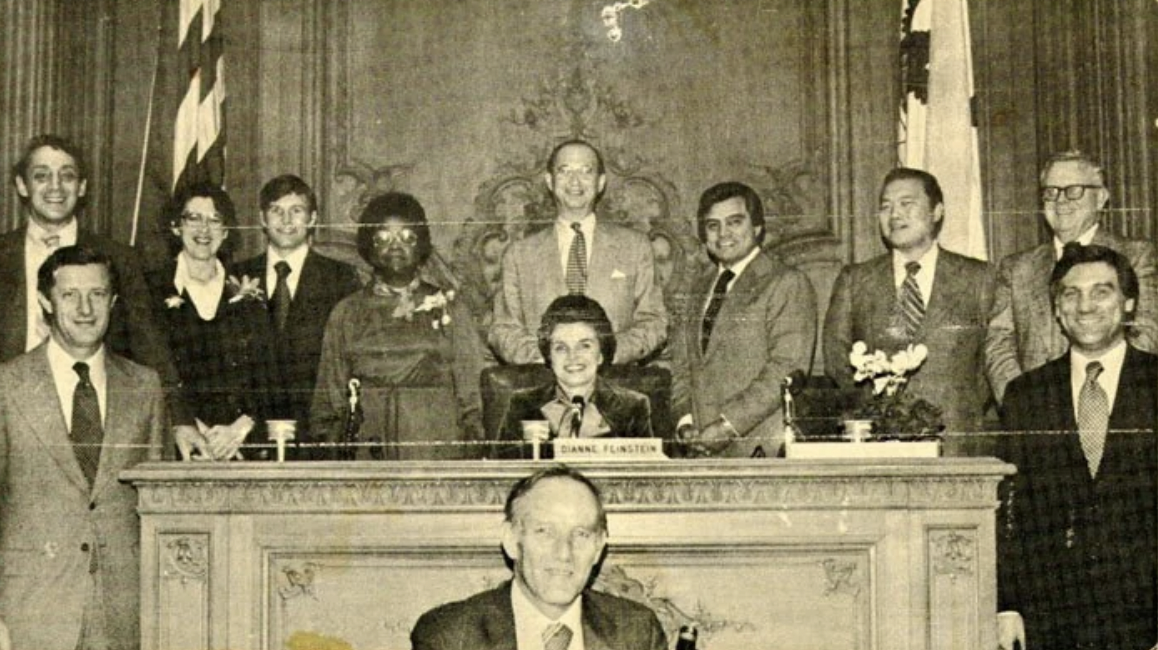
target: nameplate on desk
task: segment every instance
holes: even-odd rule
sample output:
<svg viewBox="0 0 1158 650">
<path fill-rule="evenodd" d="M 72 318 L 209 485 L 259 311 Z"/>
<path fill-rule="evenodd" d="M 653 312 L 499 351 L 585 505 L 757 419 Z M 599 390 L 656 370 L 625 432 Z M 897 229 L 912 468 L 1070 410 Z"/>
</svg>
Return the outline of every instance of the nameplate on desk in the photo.
<svg viewBox="0 0 1158 650">
<path fill-rule="evenodd" d="M 566 461 L 598 460 L 602 461 L 615 460 L 631 461 L 665 459 L 662 449 L 662 440 L 658 438 L 560 438 L 553 441 L 555 460 Z"/>
</svg>

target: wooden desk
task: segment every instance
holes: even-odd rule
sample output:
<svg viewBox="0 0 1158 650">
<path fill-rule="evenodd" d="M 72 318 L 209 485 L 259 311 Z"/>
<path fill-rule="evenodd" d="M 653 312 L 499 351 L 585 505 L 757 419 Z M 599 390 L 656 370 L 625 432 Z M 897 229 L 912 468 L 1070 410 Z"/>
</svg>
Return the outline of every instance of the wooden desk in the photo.
<svg viewBox="0 0 1158 650">
<path fill-rule="evenodd" d="M 700 626 L 700 649 L 712 650 L 802 649 L 995 649 L 995 486 L 1013 467 L 992 459 L 945 458 L 932 460 L 856 462 L 845 461 L 717 460 L 582 466 L 603 491 L 609 514 L 611 549 L 595 586 L 652 604 L 672 638 L 679 625 L 693 619 Z M 537 467 L 533 462 L 145 464 L 123 474 L 138 487 L 142 520 L 142 647 L 146 650 L 349 648 L 409 649 L 408 633 L 419 614 L 435 604 L 463 598 L 508 578 L 499 547 L 502 505 L 511 484 Z"/>
</svg>

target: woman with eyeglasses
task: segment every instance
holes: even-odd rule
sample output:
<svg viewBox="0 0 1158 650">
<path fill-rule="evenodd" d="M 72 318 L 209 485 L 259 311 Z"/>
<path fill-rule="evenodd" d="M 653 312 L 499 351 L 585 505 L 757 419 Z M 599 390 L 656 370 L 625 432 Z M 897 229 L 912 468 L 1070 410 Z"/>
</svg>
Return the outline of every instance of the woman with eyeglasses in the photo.
<svg viewBox="0 0 1158 650">
<path fill-rule="evenodd" d="M 202 183 L 189 186 L 175 195 L 164 211 L 164 227 L 169 233 L 173 258 L 163 267 L 147 276 L 153 309 L 165 332 L 180 381 L 177 398 L 170 401 L 175 435 L 182 458 L 207 460 L 256 459 L 266 456 L 265 450 L 241 448 L 257 424 L 263 421 L 267 391 L 271 389 L 277 371 L 264 366 L 263 346 L 268 346 L 269 314 L 258 278 L 239 277 L 228 270 L 231 230 L 236 227 L 235 206 L 227 193 L 217 185 Z"/>
<path fill-rule="evenodd" d="M 357 241 L 358 253 L 373 269 L 373 280 L 362 290 L 347 297 L 334 308 L 326 327 L 310 423 L 311 437 L 330 442 L 339 457 L 353 449 L 355 458 L 394 459 L 458 459 L 479 456 L 480 448 L 470 443 L 482 441 L 479 386 L 485 351 L 467 308 L 448 286 L 440 286 L 420 272 L 434 250 L 424 207 L 410 194 L 391 192 L 371 200 L 360 215 Z M 350 382 L 358 379 L 362 420 L 354 439 L 345 424 L 351 413 Z"/>
</svg>

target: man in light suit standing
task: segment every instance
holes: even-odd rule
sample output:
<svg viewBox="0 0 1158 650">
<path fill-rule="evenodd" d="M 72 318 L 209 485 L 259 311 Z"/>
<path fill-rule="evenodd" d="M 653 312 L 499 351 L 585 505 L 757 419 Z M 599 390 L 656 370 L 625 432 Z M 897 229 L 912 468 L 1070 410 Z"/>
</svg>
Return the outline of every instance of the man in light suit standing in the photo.
<svg viewBox="0 0 1158 650">
<path fill-rule="evenodd" d="M 13 647 L 43 650 L 115 650 L 139 646 L 139 523 L 136 512 L 136 491 L 118 480 L 119 472 L 145 460 L 161 458 L 164 430 L 163 393 L 157 372 L 114 354 L 103 342 L 116 296 L 116 270 L 109 256 L 91 249 L 71 246 L 57 249 L 38 270 L 38 300 L 50 325 L 50 338 L 37 348 L 0 366 L 0 568 L 0 618 L 9 626 Z"/>
<path fill-rule="evenodd" d="M 1094 244 L 1111 248 L 1127 256 L 1139 280 L 1139 297 L 1130 333 L 1130 343 L 1142 351 L 1158 352 L 1158 277 L 1155 248 L 1151 242 L 1120 237 L 1100 226 L 1097 217 L 1110 198 L 1101 166 L 1080 151 L 1065 151 L 1047 161 L 1041 173 L 1041 194 L 1045 218 L 1053 234 L 1053 241 L 1006 257 L 999 266 L 997 287 L 985 344 L 986 372 L 996 398 L 1001 401 L 1008 383 L 1017 376 L 1063 355 L 1068 347 L 1068 341 L 1054 317 L 1049 296 L 1049 275 L 1067 243 Z"/>
<path fill-rule="evenodd" d="M 881 235 L 890 252 L 844 268 L 836 280 L 825 320 L 823 346 L 826 373 L 843 388 L 854 387 L 853 370 L 848 357 L 853 342 L 864 341 L 870 351 L 881 350 L 889 355 L 911 344 L 923 343 L 929 351 L 924 364 L 913 373 L 906 389 L 915 398 L 923 398 L 942 409 L 947 432 L 979 431 L 989 393 L 983 374 L 985 327 L 992 301 L 994 281 L 990 264 L 941 249 L 937 240 L 945 214 L 943 194 L 936 178 L 924 171 L 898 167 L 887 174 L 882 185 L 877 216 Z"/>
<path fill-rule="evenodd" d="M 489 342 L 503 362 L 515 364 L 543 363 L 536 334 L 542 314 L 556 297 L 570 293 L 581 293 L 599 302 L 610 318 L 619 345 L 613 363 L 620 364 L 643 360 L 660 349 L 667 336 L 667 316 L 660 287 L 654 283 L 654 262 L 650 242 L 644 234 L 597 219 L 593 209 L 607 182 L 602 156 L 592 145 L 578 139 L 560 143 L 549 156 L 545 179 L 559 209 L 554 225 L 511 245 L 503 257 L 502 286 L 494 305 L 494 320 L 489 333 Z"/>
<path fill-rule="evenodd" d="M 506 499 L 501 546 L 515 573 L 512 580 L 458 602 L 442 605 L 421 615 L 411 634 L 412 650 L 667 650 L 666 635 L 654 612 L 642 603 L 588 589 L 595 566 L 601 561 L 607 542 L 607 518 L 598 489 L 587 477 L 572 469 L 562 465 L 545 468 L 517 482 Z"/>
<path fill-rule="evenodd" d="M 673 409 L 681 417 L 677 433 L 694 453 L 747 458 L 759 447 L 768 456 L 777 456 L 783 443 L 781 380 L 795 370 L 810 372 L 816 337 L 817 307 L 815 293 L 806 275 L 760 249 L 766 229 L 761 197 L 751 188 L 741 183 L 727 182 L 710 187 L 701 197 L 697 217 L 698 233 L 716 267 L 696 280 L 686 309 L 673 329 Z"/>
</svg>

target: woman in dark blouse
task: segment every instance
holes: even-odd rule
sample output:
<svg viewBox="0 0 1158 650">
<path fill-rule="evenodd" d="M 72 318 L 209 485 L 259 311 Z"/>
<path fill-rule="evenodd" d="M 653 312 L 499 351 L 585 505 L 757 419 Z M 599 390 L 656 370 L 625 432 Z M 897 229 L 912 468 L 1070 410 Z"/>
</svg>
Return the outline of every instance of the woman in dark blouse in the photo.
<svg viewBox="0 0 1158 650">
<path fill-rule="evenodd" d="M 555 382 L 513 392 L 504 416 L 500 437 L 505 441 L 523 441 L 522 421 L 545 421 L 552 437 L 652 437 L 650 400 L 646 395 L 617 385 L 599 377 L 598 372 L 615 357 L 616 341 L 609 318 L 598 302 L 584 295 L 572 294 L 555 299 L 543 315 L 538 333 L 539 348 L 554 376 Z M 509 445 L 500 455 L 513 456 L 516 448 L 526 455 L 524 445 Z"/>
<path fill-rule="evenodd" d="M 171 417 L 181 454 L 188 460 L 193 449 L 218 461 L 240 457 L 239 449 L 264 415 L 267 391 L 273 388 L 274 369 L 264 367 L 262 347 L 268 344 L 270 321 L 258 278 L 231 276 L 223 260 L 227 258 L 230 229 L 236 226 L 234 205 L 227 193 L 213 184 L 195 184 L 174 197 L 166 209 L 165 222 L 171 234 L 175 256 L 166 266 L 146 276 L 158 322 L 164 328 L 180 382 Z M 262 452 L 246 451 L 251 457 Z"/>
</svg>

